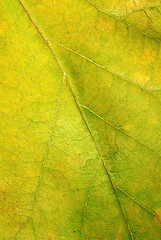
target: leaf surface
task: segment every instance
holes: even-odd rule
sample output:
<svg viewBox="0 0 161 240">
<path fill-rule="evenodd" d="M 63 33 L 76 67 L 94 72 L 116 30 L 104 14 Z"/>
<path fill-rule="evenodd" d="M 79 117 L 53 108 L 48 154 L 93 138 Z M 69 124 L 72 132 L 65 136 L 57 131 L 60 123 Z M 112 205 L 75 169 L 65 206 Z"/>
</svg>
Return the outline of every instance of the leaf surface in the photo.
<svg viewBox="0 0 161 240">
<path fill-rule="evenodd" d="M 161 137 L 161 91 L 160 26 L 161 18 L 159 10 L 161 1 L 127 1 L 72 0 L 64 1 L 53 0 L 43 1 L 31 0 L 14 0 L 1 1 L 1 38 L 2 42 L 1 55 L 3 60 L 1 78 L 1 133 L 0 220 L 1 224 L 0 239 L 37 239 L 58 240 L 62 239 L 73 240 L 83 239 L 120 240 L 147 240 L 160 239 L 161 233 Z"/>
</svg>

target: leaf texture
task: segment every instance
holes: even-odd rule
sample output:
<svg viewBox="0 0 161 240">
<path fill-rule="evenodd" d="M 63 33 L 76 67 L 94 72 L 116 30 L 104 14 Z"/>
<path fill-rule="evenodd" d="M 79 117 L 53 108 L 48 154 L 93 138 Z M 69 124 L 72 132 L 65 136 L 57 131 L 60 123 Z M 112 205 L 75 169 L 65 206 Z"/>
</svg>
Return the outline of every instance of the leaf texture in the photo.
<svg viewBox="0 0 161 240">
<path fill-rule="evenodd" d="M 161 50 L 160 46 L 161 34 L 161 27 L 160 1 L 137 1 L 64 0 L 60 1 L 56 0 L 14 0 L 1 0 L 1 53 L 2 59 L 1 70 L 1 132 L 0 209 L 0 239 L 84 240 L 100 239 L 105 240 L 152 240 L 161 238 L 161 105 Z"/>
</svg>

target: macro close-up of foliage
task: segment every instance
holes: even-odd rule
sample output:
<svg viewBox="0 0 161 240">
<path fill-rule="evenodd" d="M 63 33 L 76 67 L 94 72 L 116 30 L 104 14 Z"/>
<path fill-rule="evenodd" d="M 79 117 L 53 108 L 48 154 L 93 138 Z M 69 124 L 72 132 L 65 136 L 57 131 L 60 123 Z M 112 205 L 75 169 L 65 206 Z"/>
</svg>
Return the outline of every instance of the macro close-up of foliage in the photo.
<svg viewBox="0 0 161 240">
<path fill-rule="evenodd" d="M 161 234 L 161 0 L 0 0 L 1 31 L 1 70 L 0 91 L 1 95 L 0 114 L 1 127 L 0 136 L 0 240 L 134 240 L 161 240 Z"/>
</svg>

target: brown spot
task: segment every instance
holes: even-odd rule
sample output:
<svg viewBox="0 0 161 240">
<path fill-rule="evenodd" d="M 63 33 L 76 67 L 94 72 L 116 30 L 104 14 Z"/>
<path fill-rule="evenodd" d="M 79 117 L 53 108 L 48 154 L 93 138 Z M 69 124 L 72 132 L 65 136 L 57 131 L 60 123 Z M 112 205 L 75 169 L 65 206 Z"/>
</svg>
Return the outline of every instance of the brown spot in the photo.
<svg viewBox="0 0 161 240">
<path fill-rule="evenodd" d="M 155 219 L 157 223 L 161 225 L 161 208 L 157 209 L 155 211 L 156 215 L 155 213 Z"/>
</svg>

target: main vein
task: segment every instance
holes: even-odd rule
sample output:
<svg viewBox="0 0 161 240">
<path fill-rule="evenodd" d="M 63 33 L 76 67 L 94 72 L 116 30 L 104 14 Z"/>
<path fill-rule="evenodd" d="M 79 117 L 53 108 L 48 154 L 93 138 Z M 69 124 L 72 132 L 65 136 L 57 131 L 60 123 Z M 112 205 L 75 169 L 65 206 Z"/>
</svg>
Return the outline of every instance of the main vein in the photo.
<svg viewBox="0 0 161 240">
<path fill-rule="evenodd" d="M 133 240 L 133 236 L 126 216 L 120 200 L 117 193 L 115 186 L 112 180 L 109 172 L 106 165 L 101 152 L 90 129 L 84 116 L 82 112 L 81 108 L 77 99 L 73 91 L 72 87 L 68 78 L 62 66 L 53 49 L 50 45 L 48 40 L 43 33 L 35 21 L 32 17 L 30 13 L 26 7 L 23 3 L 22 0 L 19 0 L 20 3 L 23 8 L 34 25 L 43 39 L 46 43 L 49 48 L 54 56 L 59 66 L 63 73 L 66 78 L 68 84 L 74 99 L 79 111 L 82 118 L 92 138 L 98 152 L 101 158 L 102 162 L 103 165 L 105 169 L 112 187 L 114 193 L 118 202 L 121 212 L 125 221 L 125 223 L 127 227 L 131 240 Z"/>
</svg>

